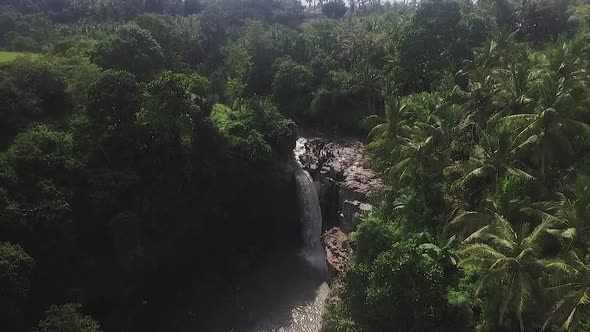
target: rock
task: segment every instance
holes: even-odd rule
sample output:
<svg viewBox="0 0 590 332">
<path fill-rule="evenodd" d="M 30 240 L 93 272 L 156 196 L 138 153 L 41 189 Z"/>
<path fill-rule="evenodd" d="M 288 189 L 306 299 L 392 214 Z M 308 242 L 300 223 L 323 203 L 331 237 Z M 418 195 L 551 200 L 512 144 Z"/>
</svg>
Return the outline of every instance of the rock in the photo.
<svg viewBox="0 0 590 332">
<path fill-rule="evenodd" d="M 330 284 L 334 281 L 342 277 L 352 253 L 352 247 L 351 247 L 346 234 L 337 227 L 333 227 L 322 235 L 322 244 L 325 248 L 327 267 L 328 265 L 328 281 Z"/>
<path fill-rule="evenodd" d="M 338 217 L 340 208 L 339 199 L 338 201 L 339 193 L 339 187 L 338 183 L 331 178 L 327 176 L 320 176 L 321 185 L 320 194 L 320 202 L 322 213 L 323 227 L 328 228 L 336 226 L 336 221 L 338 221 Z"/>
<path fill-rule="evenodd" d="M 364 215 L 370 211 L 372 207 L 366 203 L 371 192 L 382 187 L 382 182 L 376 173 L 368 167 L 368 163 L 364 155 L 364 145 L 356 140 L 342 140 L 330 142 L 321 138 L 314 138 L 310 139 L 300 138 L 297 142 L 297 147 L 295 151 L 295 155 L 306 170 L 315 178 L 319 180 L 322 185 L 320 192 L 320 200 L 322 207 L 324 225 L 330 226 L 337 225 L 345 232 L 349 232 L 353 230 Z"/>
<path fill-rule="evenodd" d="M 340 217 L 341 218 L 340 223 L 343 231 L 350 232 L 354 230 L 358 224 L 361 218 L 369 213 L 372 209 L 372 205 L 355 200 L 353 201 L 345 200 L 342 206 Z"/>
</svg>

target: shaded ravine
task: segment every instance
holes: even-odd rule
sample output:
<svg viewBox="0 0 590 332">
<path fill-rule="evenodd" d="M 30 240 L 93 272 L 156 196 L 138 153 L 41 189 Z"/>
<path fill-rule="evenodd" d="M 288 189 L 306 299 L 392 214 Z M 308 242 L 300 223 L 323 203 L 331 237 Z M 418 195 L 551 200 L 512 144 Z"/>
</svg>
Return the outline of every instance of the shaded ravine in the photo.
<svg viewBox="0 0 590 332">
<path fill-rule="evenodd" d="M 303 169 L 297 159 L 293 164 L 297 185 L 301 216 L 302 247 L 297 256 L 301 258 L 295 264 L 300 266 L 301 270 L 290 276 L 291 282 L 285 283 L 282 291 L 293 295 L 292 301 L 289 308 L 284 308 L 271 313 L 260 323 L 253 327 L 252 332 L 267 331 L 296 332 L 318 332 L 321 328 L 321 317 L 323 313 L 325 300 L 329 292 L 329 288 L 326 282 L 326 265 L 325 254 L 320 239 L 322 228 L 322 213 L 318 196 L 317 187 L 309 173 Z M 287 289 L 294 286 L 303 288 L 299 294 Z"/>
<path fill-rule="evenodd" d="M 246 272 L 234 275 L 232 284 L 220 287 L 211 283 L 194 283 L 192 291 L 193 302 L 178 314 L 179 327 L 171 329 L 180 332 L 206 331 L 265 332 L 318 332 L 321 328 L 321 322 L 325 301 L 330 291 L 327 282 L 327 270 L 324 250 L 320 240 L 322 229 L 322 213 L 317 190 L 318 185 L 298 161 L 297 148 L 293 161 L 285 165 L 294 174 L 301 219 L 300 223 L 301 241 L 299 248 L 278 248 L 266 253 Z M 292 238 L 293 233 L 284 235 Z"/>
</svg>

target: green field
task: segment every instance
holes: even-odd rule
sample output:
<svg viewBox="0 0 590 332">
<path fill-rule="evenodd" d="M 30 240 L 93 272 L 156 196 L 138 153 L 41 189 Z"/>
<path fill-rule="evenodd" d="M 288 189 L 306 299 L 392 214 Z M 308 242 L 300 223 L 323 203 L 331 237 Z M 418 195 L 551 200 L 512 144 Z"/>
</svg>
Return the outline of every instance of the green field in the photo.
<svg viewBox="0 0 590 332">
<path fill-rule="evenodd" d="M 20 57 L 36 57 L 39 55 L 38 54 L 22 52 L 2 51 L 0 51 L 0 64 L 5 63 L 11 62 Z"/>
</svg>

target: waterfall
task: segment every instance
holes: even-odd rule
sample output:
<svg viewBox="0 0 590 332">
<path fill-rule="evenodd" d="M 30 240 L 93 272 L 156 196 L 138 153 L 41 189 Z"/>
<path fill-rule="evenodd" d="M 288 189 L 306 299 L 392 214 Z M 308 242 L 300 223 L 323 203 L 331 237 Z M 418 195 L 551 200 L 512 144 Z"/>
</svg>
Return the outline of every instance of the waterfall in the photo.
<svg viewBox="0 0 590 332">
<path fill-rule="evenodd" d="M 322 228 L 322 215 L 318 195 L 314 181 L 308 172 L 303 169 L 299 163 L 296 163 L 295 173 L 297 184 L 301 215 L 301 224 L 302 242 L 303 246 L 302 251 L 303 256 L 311 265 L 319 270 L 326 271 L 325 255 L 321 246 L 320 239 Z"/>
<path fill-rule="evenodd" d="M 300 138 L 297 143 L 292 164 L 287 166 L 294 171 L 297 187 L 297 196 L 301 214 L 300 226 L 302 242 L 301 249 L 298 253 L 292 252 L 277 261 L 281 264 L 273 263 L 269 268 L 270 270 L 260 274 L 263 281 L 257 281 L 253 300 L 254 306 L 259 306 L 261 301 L 260 294 L 260 285 L 277 285 L 269 293 L 275 296 L 280 295 L 272 306 L 265 308 L 264 319 L 247 331 L 254 332 L 316 332 L 320 331 L 325 302 L 329 292 L 329 287 L 326 282 L 327 268 L 324 250 L 321 244 L 320 239 L 322 228 L 322 216 L 318 192 L 315 184 L 309 173 L 303 169 L 298 158 L 305 152 L 304 139 Z"/>
</svg>

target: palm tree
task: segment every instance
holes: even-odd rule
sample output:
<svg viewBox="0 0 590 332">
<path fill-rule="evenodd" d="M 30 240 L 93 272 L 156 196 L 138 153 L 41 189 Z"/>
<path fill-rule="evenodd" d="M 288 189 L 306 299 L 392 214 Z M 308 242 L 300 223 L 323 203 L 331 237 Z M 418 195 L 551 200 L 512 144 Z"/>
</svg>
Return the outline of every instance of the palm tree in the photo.
<svg viewBox="0 0 590 332">
<path fill-rule="evenodd" d="M 428 175 L 432 175 L 432 170 L 436 168 L 439 163 L 436 150 L 438 145 L 433 134 L 425 138 L 415 137 L 402 139 L 396 150 L 396 162 L 389 170 L 389 175 L 400 180 L 398 182 L 404 182 L 407 180 L 418 180 L 418 183 L 424 183 L 423 178 Z"/>
<path fill-rule="evenodd" d="M 574 154 L 573 140 L 577 137 L 581 137 L 585 139 L 590 139 L 590 126 L 579 119 L 581 112 L 585 112 L 571 95 L 571 89 L 567 86 L 565 78 L 557 79 L 551 75 L 545 75 L 538 89 L 539 100 L 535 114 L 517 114 L 504 117 L 503 121 L 509 122 L 517 131 L 515 143 L 521 145 L 527 142 L 532 148 L 532 158 L 539 166 L 541 177 L 545 178 L 546 169 L 550 167 L 552 161 L 565 154 L 570 156 Z"/>
<path fill-rule="evenodd" d="M 553 306 L 551 311 L 541 330 L 544 331 L 548 329 L 553 321 L 560 317 L 566 317 L 559 330 L 571 332 L 575 330 L 582 314 L 590 305 L 590 268 L 581 261 L 573 252 L 570 259 L 573 270 L 567 276 L 565 280 L 556 279 L 555 285 L 547 288 L 548 292 L 556 296 L 558 300 Z"/>
<path fill-rule="evenodd" d="M 455 92 L 459 95 L 461 106 L 464 110 L 464 121 L 470 123 L 475 123 L 483 128 L 491 115 L 495 113 L 497 106 L 494 102 L 494 98 L 497 92 L 497 75 L 493 74 L 492 70 L 484 66 L 480 67 L 478 66 L 469 72 L 470 79 L 467 87 L 467 91 L 456 90 Z"/>
<path fill-rule="evenodd" d="M 529 216 L 525 213 L 531 206 L 529 197 L 523 196 L 523 180 L 513 177 L 503 177 L 495 187 L 494 191 L 489 193 L 482 203 L 481 209 L 477 211 L 463 211 L 455 215 L 456 211 L 452 213 L 453 217 L 451 221 L 445 226 L 445 231 L 458 235 L 463 238 L 473 235 L 477 236 L 478 231 L 484 232 L 492 225 L 505 219 L 512 220 L 521 220 Z"/>
<path fill-rule="evenodd" d="M 460 262 L 460 266 L 472 266 L 483 270 L 482 274 L 477 283 L 476 295 L 483 295 L 488 298 L 488 303 L 498 303 L 497 308 L 490 306 L 490 310 L 496 310 L 497 322 L 501 327 L 504 323 L 506 316 L 511 315 L 517 319 L 520 331 L 525 332 L 523 314 L 534 302 L 534 296 L 537 292 L 542 278 L 546 277 L 551 273 L 557 275 L 563 275 L 571 272 L 571 268 L 564 262 L 556 259 L 550 260 L 541 258 L 542 241 L 546 225 L 542 223 L 534 229 L 530 228 L 528 224 L 523 224 L 518 234 L 513 228 L 512 224 L 502 217 L 497 217 L 495 221 L 486 228 L 473 234 L 464 241 L 466 245 L 462 251 L 466 258 Z"/>
<path fill-rule="evenodd" d="M 385 98 L 385 118 L 381 118 L 376 115 L 369 116 L 366 121 L 373 121 L 375 120 L 381 122 L 381 123 L 372 128 L 368 135 L 371 140 L 385 139 L 394 142 L 401 137 L 407 137 L 409 133 L 409 128 L 406 124 L 411 115 L 407 109 L 407 105 L 401 102 L 401 100 L 390 96 Z"/>
<path fill-rule="evenodd" d="M 383 167 L 390 166 L 390 162 L 395 154 L 400 143 L 411 135 L 412 130 L 408 125 L 408 120 L 412 117 L 406 104 L 402 103 L 400 99 L 389 96 L 385 101 L 385 118 L 375 115 L 370 116 L 365 120 L 367 123 L 374 122 L 379 123 L 370 130 L 368 136 L 371 141 L 367 148 L 372 152 L 372 155 L 378 158 L 377 162 Z"/>
<path fill-rule="evenodd" d="M 545 221 L 551 225 L 551 233 L 566 241 L 569 249 L 572 245 L 576 248 L 585 249 L 586 244 L 590 239 L 590 181 L 586 178 L 581 178 L 578 183 L 576 192 L 572 199 L 561 193 L 556 193 L 557 201 L 534 203 L 529 211 L 539 215 Z"/>
<path fill-rule="evenodd" d="M 585 45 L 579 41 L 574 41 L 568 42 L 562 36 L 556 43 L 545 52 L 545 56 L 547 60 L 547 67 L 548 71 L 558 78 L 564 78 L 572 85 L 583 83 L 588 77 L 588 73 L 584 70 L 584 66 L 580 57 L 581 49 Z"/>
<path fill-rule="evenodd" d="M 540 70 L 535 70 L 526 52 L 519 55 L 519 59 L 510 64 L 507 69 L 500 69 L 496 71 L 500 78 L 497 88 L 496 100 L 502 107 L 502 111 L 497 113 L 494 117 L 503 116 L 514 114 L 528 113 L 533 101 L 531 95 L 540 74 Z"/>
<path fill-rule="evenodd" d="M 381 87 L 382 85 L 381 70 L 375 68 L 367 61 L 363 61 L 355 66 L 352 72 L 354 78 L 353 83 L 352 90 L 364 94 L 365 100 L 367 104 L 369 114 L 375 114 L 375 107 L 376 101 L 382 97 L 382 91 Z"/>
<path fill-rule="evenodd" d="M 523 157 L 523 152 L 527 150 L 527 147 L 530 142 L 524 142 L 520 144 L 516 144 L 512 139 L 512 134 L 508 125 L 502 122 L 487 133 L 481 133 L 480 144 L 474 148 L 470 162 L 475 168 L 458 180 L 463 188 L 472 188 L 474 183 L 480 183 L 487 179 L 494 183 L 506 176 L 512 176 L 529 181 L 536 179 L 527 169 L 522 161 Z"/>
</svg>

